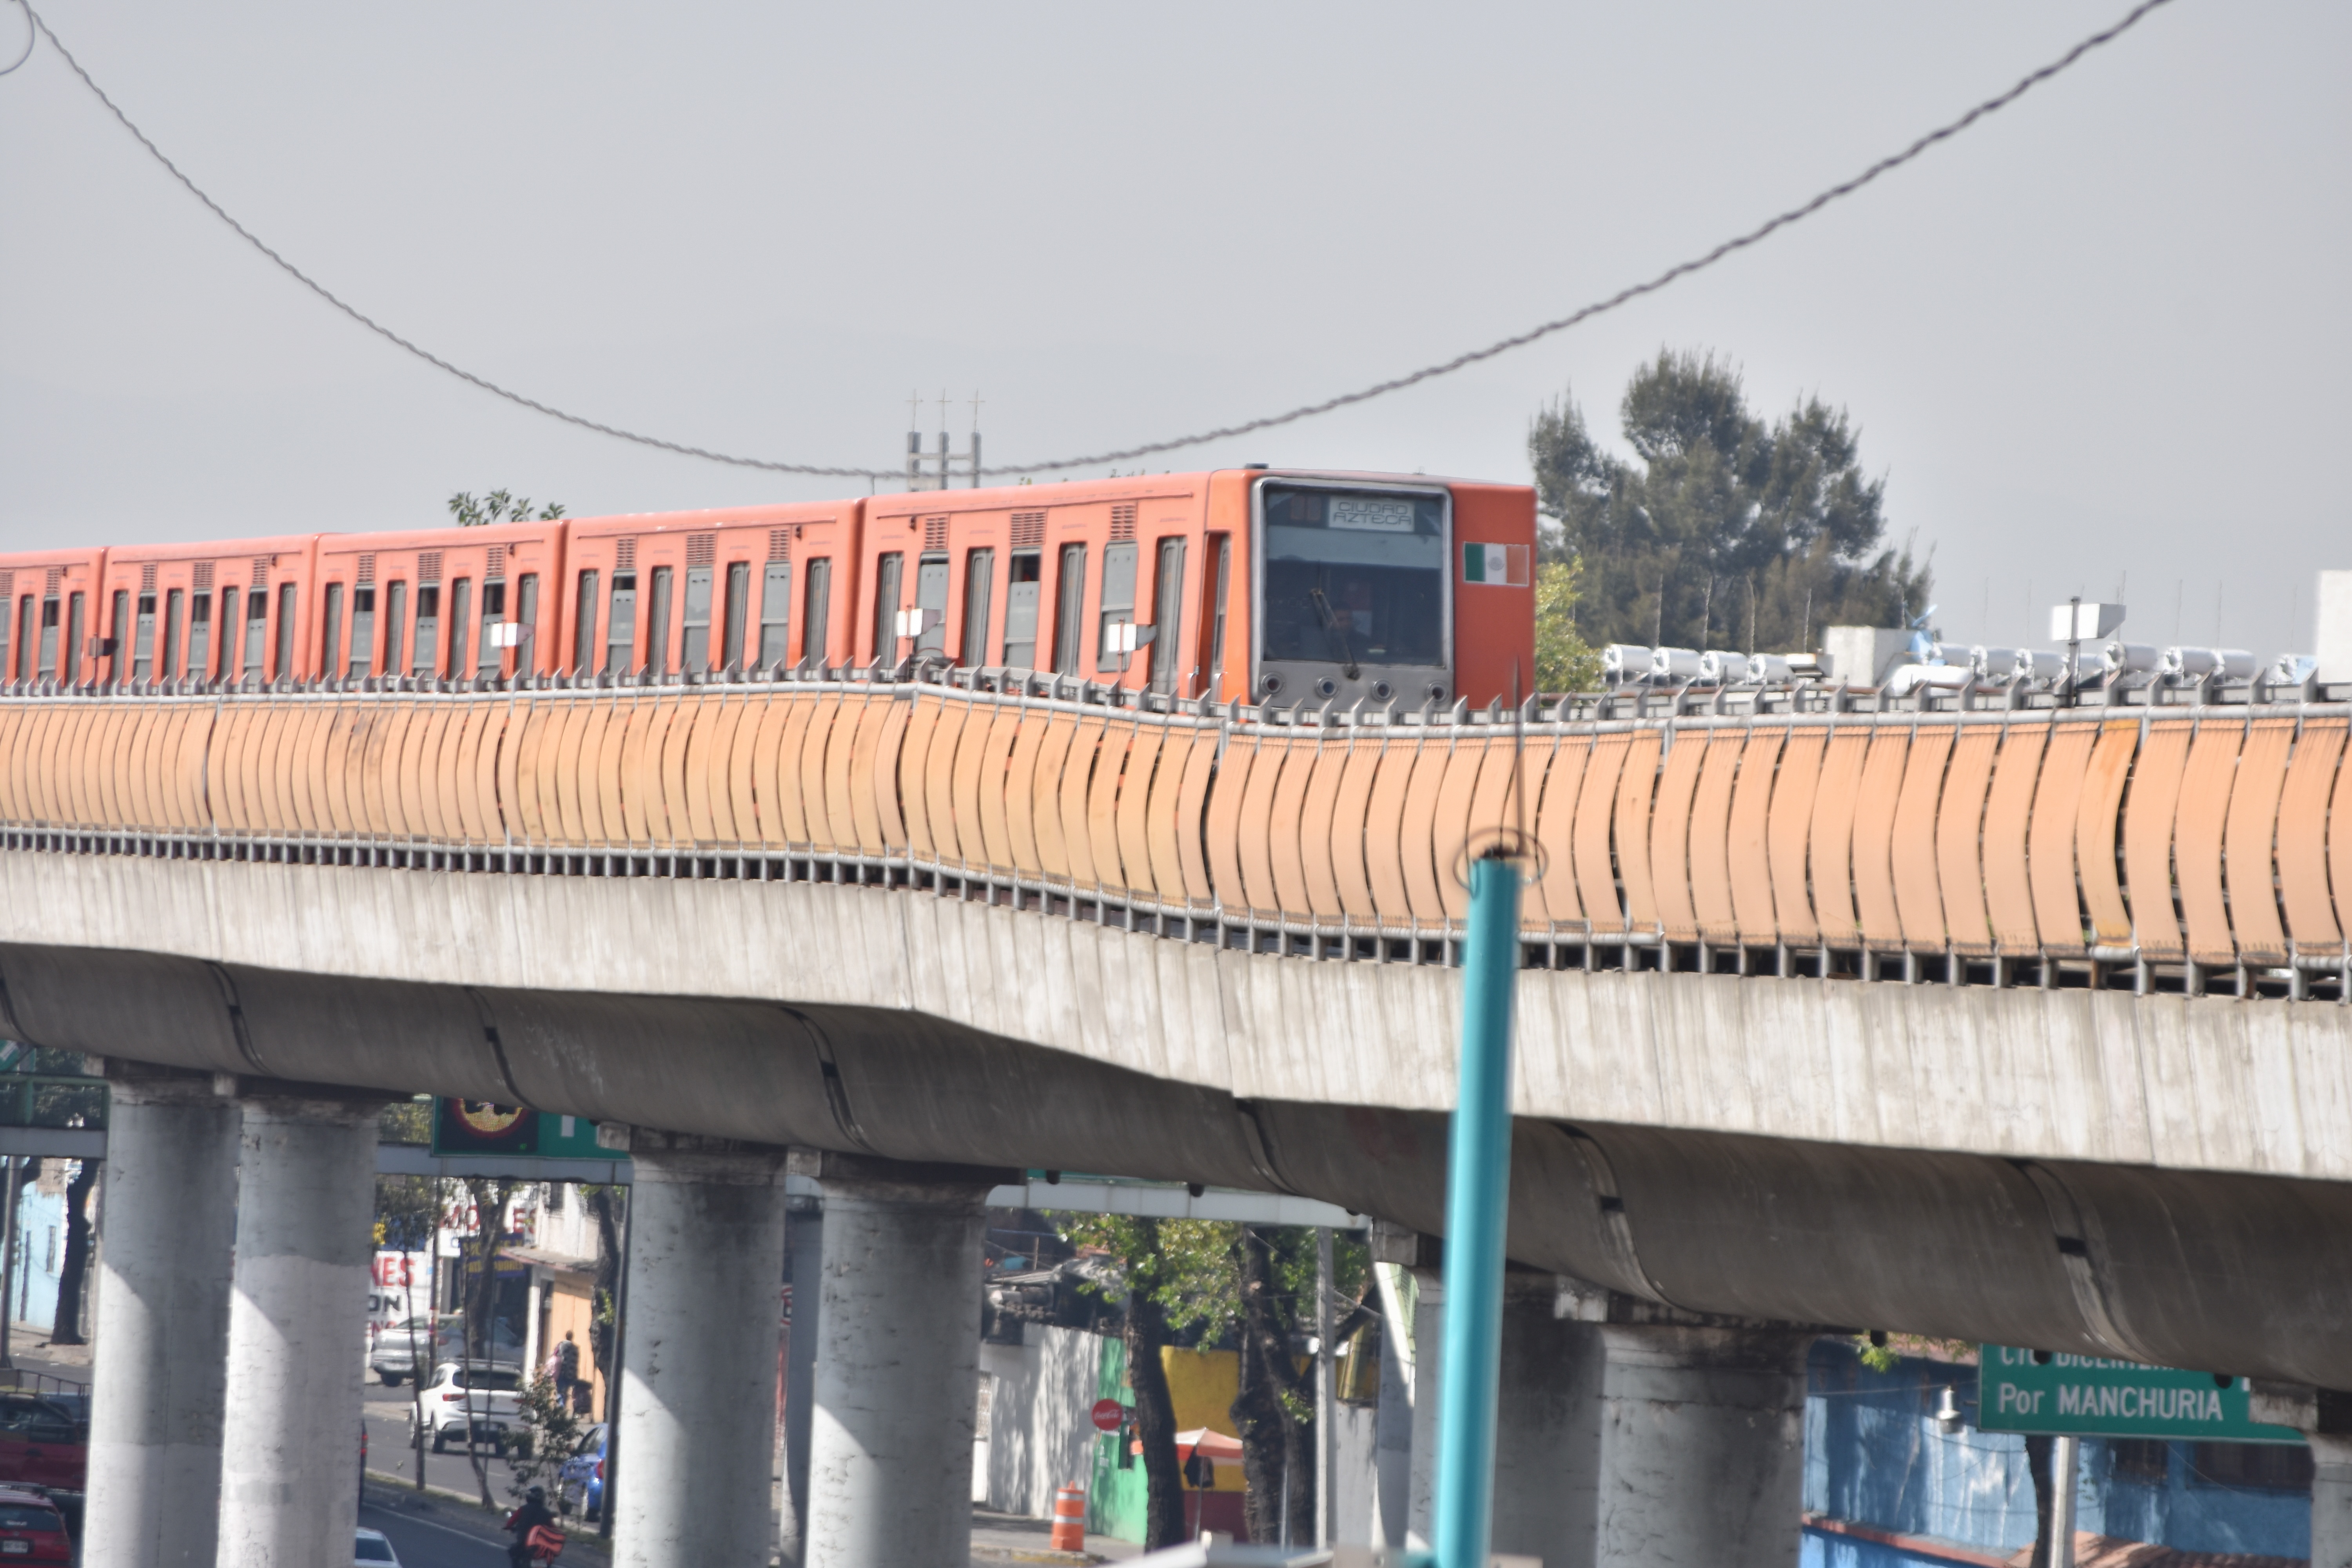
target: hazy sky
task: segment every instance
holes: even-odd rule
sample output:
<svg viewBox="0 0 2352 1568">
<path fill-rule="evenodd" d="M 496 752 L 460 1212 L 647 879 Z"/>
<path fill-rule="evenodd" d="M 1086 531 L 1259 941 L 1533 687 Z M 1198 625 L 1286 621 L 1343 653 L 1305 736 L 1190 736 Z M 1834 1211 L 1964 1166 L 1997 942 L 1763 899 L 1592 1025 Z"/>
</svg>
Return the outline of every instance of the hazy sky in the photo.
<svg viewBox="0 0 2352 1568">
<path fill-rule="evenodd" d="M 438 353 L 545 401 L 678 440 L 790 460 L 888 467 L 902 453 L 908 393 L 948 394 L 960 438 L 977 389 L 991 459 L 1015 462 L 1130 444 L 1278 409 L 1445 356 L 1604 295 L 1853 173 L 2122 14 L 2126 0 L 1901 4 L 709 5 L 426 0 L 396 6 L 44 2 L 43 14 L 130 115 L 232 213 L 344 297 Z M 1629 371 L 1661 346 L 1710 347 L 1736 359 L 1767 411 L 1814 390 L 1855 416 L 1898 542 L 1933 549 L 1947 634 L 2016 641 L 2052 599 L 2125 590 L 2138 640 L 2221 637 L 2263 654 L 2310 644 L 2313 571 L 2352 564 L 2352 510 L 2340 473 L 2352 416 L 2352 7 L 2310 0 L 2177 0 L 2116 45 L 1908 170 L 1706 276 L 1517 354 L 1366 407 L 1152 464 L 1190 468 L 1251 460 L 1525 479 L 1528 416 L 1566 388 L 1607 431 Z M 514 409 L 404 357 L 300 291 L 173 184 L 46 47 L 0 90 L 0 546 L 435 524 L 451 490 L 508 487 L 586 514 L 817 497 L 846 488 L 646 452 Z M 23 15 L 0 5 L 0 63 L 23 38 Z"/>
</svg>

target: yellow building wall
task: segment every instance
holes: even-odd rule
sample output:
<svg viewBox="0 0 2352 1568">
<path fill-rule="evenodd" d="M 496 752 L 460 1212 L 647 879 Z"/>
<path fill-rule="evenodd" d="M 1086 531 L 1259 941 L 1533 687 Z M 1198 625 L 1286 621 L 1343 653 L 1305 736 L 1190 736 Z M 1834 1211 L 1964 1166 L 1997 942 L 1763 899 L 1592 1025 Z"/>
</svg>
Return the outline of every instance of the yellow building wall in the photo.
<svg viewBox="0 0 2352 1568">
<path fill-rule="evenodd" d="M 1231 1436 L 1236 1435 L 1231 1409 L 1238 1390 L 1238 1357 L 1236 1352 L 1217 1350 L 1206 1351 L 1163 1347 L 1160 1355 L 1179 1432 L 1204 1428 Z M 1217 1463 L 1213 1490 L 1223 1492 L 1245 1490 L 1241 1464 L 1233 1461 Z"/>
</svg>

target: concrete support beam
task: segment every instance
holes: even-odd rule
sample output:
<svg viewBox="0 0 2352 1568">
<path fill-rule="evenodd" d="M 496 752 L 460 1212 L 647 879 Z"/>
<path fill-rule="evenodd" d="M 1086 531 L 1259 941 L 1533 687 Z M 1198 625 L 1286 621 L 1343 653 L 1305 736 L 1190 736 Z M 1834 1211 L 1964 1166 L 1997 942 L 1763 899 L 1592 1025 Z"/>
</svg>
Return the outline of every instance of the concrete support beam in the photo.
<svg viewBox="0 0 2352 1568">
<path fill-rule="evenodd" d="M 2307 1435 L 2315 1465 L 2312 1498 L 2310 1568 L 2352 1568 L 2352 1436 L 2315 1434 Z"/>
<path fill-rule="evenodd" d="M 1593 1325 L 1559 1317 L 1554 1275 L 1513 1273 L 1507 1280 L 1496 1413 L 1497 1436 L 1493 1497 L 1493 1550 L 1498 1553 L 1538 1558 L 1548 1565 L 1592 1563 L 1600 1516 L 1612 1500 L 1601 1489 L 1605 1358 L 1600 1332 Z"/>
<path fill-rule="evenodd" d="M 811 1434 L 817 1352 L 821 1334 L 824 1214 L 819 1199 L 795 1197 L 790 1201 L 785 1233 L 793 1300 L 783 1431 L 782 1435 L 783 1489 L 780 1524 L 779 1552 L 782 1568 L 806 1568 Z"/>
<path fill-rule="evenodd" d="M 321 1087 L 248 1081 L 242 1088 L 233 1286 L 228 1329 L 227 1384 L 236 1391 L 223 1419 L 218 1556 L 239 1568 L 310 1568 L 347 1558 L 355 1524 L 362 1412 L 362 1341 L 373 1200 L 375 1120 L 382 1096 L 357 1100 Z"/>
<path fill-rule="evenodd" d="M 782 1149 L 635 1131 L 629 1143 L 635 1172 L 628 1231 L 628 1303 L 614 1505 L 615 1568 L 765 1568 L 774 1549 L 770 1522 L 771 1463 L 774 1451 L 774 1370 L 784 1242 L 784 1152 Z"/>
<path fill-rule="evenodd" d="M 1800 1548 L 1805 1353 L 1814 1335 L 1791 1330 L 1603 1325 L 1598 1331 L 1604 1354 L 1598 1452 L 1596 1529 L 1591 1557 L 1562 1555 L 1561 1565 L 1591 1562 L 1597 1568 L 1709 1568 L 1736 1562 L 1745 1568 L 1795 1568 Z"/>
<path fill-rule="evenodd" d="M 993 1169 L 915 1165 L 794 1151 L 794 1169 L 821 1182 L 825 1213 L 806 1537 L 808 1568 L 907 1568 L 964 1563 L 970 1557 L 971 1482 L 976 1429 L 983 1210 L 988 1190 L 1006 1176 Z"/>
<path fill-rule="evenodd" d="M 236 1211 L 237 1107 L 215 1092 L 212 1077 L 109 1062 L 110 1137 L 95 1310 L 97 1356 L 91 1409 L 83 1563 L 89 1568 L 210 1568 L 215 1559 L 222 1488 L 222 1438 Z"/>
<path fill-rule="evenodd" d="M 1412 1550 L 1426 1551 L 1431 1547 L 1434 1506 L 1434 1483 L 1437 1447 L 1437 1412 L 1442 1370 L 1443 1323 L 1445 1300 L 1441 1270 L 1433 1263 L 1411 1268 L 1417 1294 L 1412 1325 L 1415 1360 L 1406 1541 Z"/>
</svg>

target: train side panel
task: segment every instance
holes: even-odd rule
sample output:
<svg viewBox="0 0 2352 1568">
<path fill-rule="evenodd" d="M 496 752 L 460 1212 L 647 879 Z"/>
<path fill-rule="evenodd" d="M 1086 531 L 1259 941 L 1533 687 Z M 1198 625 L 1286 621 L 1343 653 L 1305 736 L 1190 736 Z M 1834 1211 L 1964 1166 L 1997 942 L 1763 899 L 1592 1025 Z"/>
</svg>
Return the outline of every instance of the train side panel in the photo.
<svg viewBox="0 0 2352 1568">
<path fill-rule="evenodd" d="M 466 679 L 552 672 L 562 667 L 559 641 L 549 634 L 559 619 L 551 596 L 563 575 L 565 524 L 558 520 L 460 528 L 322 536 L 318 546 L 310 637 L 314 672 L 326 677 L 406 676 Z"/>
<path fill-rule="evenodd" d="M 108 551 L 103 547 L 0 554 L 0 681 L 57 680 L 66 685 L 99 678 L 99 665 L 90 648 Z"/>
<path fill-rule="evenodd" d="M 563 595 L 563 666 L 577 669 L 654 675 L 848 661 L 849 610 L 856 587 L 856 557 L 864 502 L 854 500 L 577 519 L 570 524 L 568 582 Z"/>
<path fill-rule="evenodd" d="M 113 682 L 156 679 L 309 679 L 319 673 L 310 608 L 316 585 L 318 533 L 240 540 L 117 546 L 109 552 L 93 626 L 98 678 Z"/>
<path fill-rule="evenodd" d="M 1454 601 L 1454 668 L 1457 691 L 1475 709 L 1499 698 L 1506 704 L 1534 692 L 1534 576 L 1537 533 L 1534 492 L 1531 488 L 1450 481 L 1454 516 L 1451 574 Z"/>
<path fill-rule="evenodd" d="M 963 666 L 1034 670 L 1185 697 L 1200 695 L 1205 679 L 1191 609 L 1200 596 L 1208 475 L 1171 475 L 1071 484 L 898 494 L 869 500 L 856 616 L 855 662 L 892 668 L 911 657 Z"/>
</svg>

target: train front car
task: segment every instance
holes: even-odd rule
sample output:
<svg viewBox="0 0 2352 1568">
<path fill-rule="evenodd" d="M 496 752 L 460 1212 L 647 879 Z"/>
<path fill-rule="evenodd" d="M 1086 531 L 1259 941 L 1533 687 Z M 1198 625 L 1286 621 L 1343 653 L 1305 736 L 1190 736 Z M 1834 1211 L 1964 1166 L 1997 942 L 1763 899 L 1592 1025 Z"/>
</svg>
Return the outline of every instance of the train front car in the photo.
<svg viewBox="0 0 2352 1568">
<path fill-rule="evenodd" d="M 1475 707 L 1532 690 L 1534 496 L 1526 487 L 1381 475 L 1265 471 L 1246 479 L 1255 605 L 1248 696 L 1261 703 L 1282 706 L 1446 708 L 1462 700 Z"/>
</svg>

